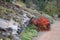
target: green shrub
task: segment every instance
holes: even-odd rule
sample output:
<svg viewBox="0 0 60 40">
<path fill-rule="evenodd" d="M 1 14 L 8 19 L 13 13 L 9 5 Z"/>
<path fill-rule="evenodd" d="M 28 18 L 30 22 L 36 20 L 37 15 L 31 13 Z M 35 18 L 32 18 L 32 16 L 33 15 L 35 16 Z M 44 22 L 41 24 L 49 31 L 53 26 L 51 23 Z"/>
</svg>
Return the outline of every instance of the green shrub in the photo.
<svg viewBox="0 0 60 40">
<path fill-rule="evenodd" d="M 37 28 L 33 25 L 29 25 L 31 26 L 28 26 L 24 32 L 22 34 L 22 40 L 32 40 L 33 37 L 37 36 L 38 33 L 35 28 Z"/>
<path fill-rule="evenodd" d="M 56 14 L 58 10 L 57 7 L 52 3 L 54 2 L 50 2 L 46 5 L 45 10 L 45 11 L 48 15 L 52 16 Z"/>
</svg>

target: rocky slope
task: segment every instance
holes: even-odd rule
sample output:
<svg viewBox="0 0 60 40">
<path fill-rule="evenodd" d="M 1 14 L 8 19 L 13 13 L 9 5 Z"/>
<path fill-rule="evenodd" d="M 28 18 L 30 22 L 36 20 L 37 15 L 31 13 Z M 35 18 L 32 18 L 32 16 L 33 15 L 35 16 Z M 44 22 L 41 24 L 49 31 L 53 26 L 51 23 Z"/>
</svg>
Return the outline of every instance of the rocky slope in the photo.
<svg viewBox="0 0 60 40">
<path fill-rule="evenodd" d="M 39 18 L 41 16 L 41 14 L 40 14 L 41 12 L 38 12 L 37 10 L 32 10 L 32 9 L 29 9 L 25 7 L 22 7 L 20 4 L 17 3 L 8 3 L 8 2 L 3 2 L 3 1 L 0 1 L 0 28 L 6 29 L 6 28 L 8 29 L 8 28 L 12 28 L 13 31 L 12 31 L 12 33 L 14 35 L 14 38 L 17 38 L 16 40 L 21 40 L 19 38 L 20 37 L 20 33 L 25 30 L 24 30 L 27 26 L 28 25 L 31 19 L 31 17 Z M 16 36 L 15 34 L 19 34 L 19 36 L 15 37 Z M 44 15 L 42 15 L 42 16 L 46 16 L 47 17 L 43 12 Z M 17 31 L 20 31 L 17 33 Z M 50 16 L 48 18 L 50 18 Z M 11 30 L 10 31 L 11 31 Z M 17 37 L 18 37 L 18 38 Z M 14 40 L 15 40 L 15 39 Z"/>
<path fill-rule="evenodd" d="M 8 29 L 12 29 L 12 34 L 14 34 L 12 35 L 14 37 L 13 40 L 20 40 L 20 34 L 21 34 L 21 32 L 23 32 L 24 30 L 27 26 L 29 24 L 29 21 L 30 21 L 31 17 L 38 17 L 37 15 L 41 16 L 40 15 L 39 12 L 30 9 L 27 9 L 27 8 L 20 7 L 21 6 L 14 3 L 7 3 L 7 2 L 0 1 L 0 29 L 7 31 L 3 35 L 5 35 L 6 36 L 7 33 L 9 33 L 9 31 L 11 31 L 11 30 Z M 10 34 L 7 35 L 8 37 Z M 16 38 L 16 39 L 14 39 L 14 38 Z M 18 34 L 19 34 L 19 37 Z M 19 31 L 17 32 L 17 31 Z M 37 13 L 37 14 L 36 14 Z M 6 29 L 6 30 L 5 29 Z M 7 30 L 8 30 L 8 31 Z M 16 37 L 15 37 L 16 36 Z"/>
</svg>

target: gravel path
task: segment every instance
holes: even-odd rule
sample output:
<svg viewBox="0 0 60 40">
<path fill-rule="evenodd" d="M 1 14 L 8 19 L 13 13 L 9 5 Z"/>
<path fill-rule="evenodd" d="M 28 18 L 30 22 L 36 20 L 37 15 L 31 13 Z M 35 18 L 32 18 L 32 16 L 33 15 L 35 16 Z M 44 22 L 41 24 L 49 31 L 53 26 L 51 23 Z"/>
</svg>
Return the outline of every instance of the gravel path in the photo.
<svg viewBox="0 0 60 40">
<path fill-rule="evenodd" d="M 60 19 L 56 20 L 54 24 L 52 26 L 51 31 L 46 32 L 45 31 L 43 35 L 39 34 L 40 35 L 36 38 L 34 39 L 37 40 L 60 40 L 60 20 L 58 20 Z M 42 33 L 43 33 L 43 32 L 42 31 Z"/>
</svg>

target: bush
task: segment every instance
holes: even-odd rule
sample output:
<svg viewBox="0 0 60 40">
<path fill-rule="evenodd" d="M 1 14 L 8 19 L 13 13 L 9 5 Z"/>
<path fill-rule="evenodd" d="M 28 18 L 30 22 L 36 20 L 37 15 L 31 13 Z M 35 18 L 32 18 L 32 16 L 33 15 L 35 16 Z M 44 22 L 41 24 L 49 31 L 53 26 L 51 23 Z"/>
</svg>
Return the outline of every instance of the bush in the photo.
<svg viewBox="0 0 60 40">
<path fill-rule="evenodd" d="M 57 8 L 53 3 L 54 2 L 48 2 L 48 3 L 45 8 L 45 12 L 49 15 L 52 16 L 56 14 L 58 9 Z"/>
<path fill-rule="evenodd" d="M 32 40 L 33 37 L 37 36 L 38 32 L 36 30 L 34 25 L 31 25 L 27 27 L 25 31 L 25 32 L 22 33 L 22 40 Z"/>
</svg>

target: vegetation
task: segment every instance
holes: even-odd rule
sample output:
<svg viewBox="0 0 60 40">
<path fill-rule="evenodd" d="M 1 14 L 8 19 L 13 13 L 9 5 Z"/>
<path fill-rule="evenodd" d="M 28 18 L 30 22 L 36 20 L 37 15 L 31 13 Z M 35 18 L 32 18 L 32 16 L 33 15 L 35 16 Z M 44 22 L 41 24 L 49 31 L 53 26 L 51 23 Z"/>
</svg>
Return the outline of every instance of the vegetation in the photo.
<svg viewBox="0 0 60 40">
<path fill-rule="evenodd" d="M 8 38 L 4 38 L 6 39 L 0 38 L 0 40 L 11 40 Z"/>
<path fill-rule="evenodd" d="M 38 32 L 36 31 L 36 27 L 34 25 L 30 25 L 30 27 L 29 25 L 23 33 L 22 36 L 22 40 L 32 40 L 33 37 L 37 36 Z"/>
<path fill-rule="evenodd" d="M 53 2 L 48 2 L 48 3 L 45 7 L 45 11 L 48 15 L 53 16 L 56 14 L 58 9 L 57 10 L 57 6 L 54 5 Z"/>
<path fill-rule="evenodd" d="M 26 18 L 22 15 L 22 12 L 20 12 L 19 10 L 21 10 L 21 11 L 26 11 L 27 13 L 26 13 L 28 18 L 29 17 L 30 18 L 31 16 L 34 16 L 37 20 L 39 17 L 41 17 L 41 14 L 44 15 L 45 14 L 44 18 L 46 16 L 46 18 L 48 18 L 49 19 L 49 24 L 50 24 L 50 20 L 53 23 L 54 22 L 54 19 L 52 17 L 55 16 L 55 14 L 57 14 L 59 9 L 59 3 L 58 2 L 59 2 L 59 0 L 56 0 L 56 3 L 55 0 L 18 0 L 17 2 L 16 0 L 5 0 L 6 2 L 2 4 L 3 6 L 0 6 L 0 18 L 3 18 L 3 19 L 10 20 L 12 18 L 15 22 L 18 22 L 20 25 L 24 27 L 25 24 L 23 24 L 21 22 L 23 18 L 23 17 Z M 37 33 L 36 26 L 35 25 L 28 25 L 27 28 L 24 30 L 24 32 L 22 33 L 22 40 L 32 40 L 33 37 L 36 37 L 38 33 L 38 32 Z M 46 28 L 47 25 L 45 25 L 45 23 L 48 23 L 47 20 L 46 20 L 43 18 L 43 20 L 40 21 L 39 19 L 37 24 L 39 27 L 37 28 L 39 30 L 42 29 L 41 27 L 45 27 Z M 15 8 L 12 9 L 9 8 L 9 9 L 6 7 L 7 5 L 5 3 L 7 3 L 8 1 L 9 5 L 10 5 L 10 2 L 13 6 L 12 7 L 15 7 Z M 18 8 L 17 8 L 14 5 L 17 5 Z M 19 6 L 21 6 L 22 8 L 20 9 L 20 7 Z M 19 12 L 16 12 L 16 10 L 19 11 Z M 16 8 L 16 10 L 12 10 Z M 28 11 L 24 10 L 27 9 Z M 14 1 L 14 4 L 12 3 Z M 42 21 L 44 21 L 43 23 Z M 43 24 L 43 26 L 41 26 Z M 8 40 L 7 38 L 6 40 Z M 33 20 L 34 21 L 35 19 Z M 26 8 L 24 9 L 24 8 Z M 39 22 L 41 22 L 39 23 Z M 49 25 L 49 26 L 51 26 Z M 4 4 L 4 5 L 3 4 Z M 6 6 L 5 5 L 6 5 Z M 42 13 L 41 13 L 42 12 Z M 21 14 L 20 14 L 21 13 Z M 45 20 L 45 21 L 44 20 Z M 44 23 L 45 22 L 45 23 Z M 41 26 L 41 27 L 40 27 Z M 38 28 L 39 28 L 39 29 Z M 2 40 L 2 39 L 1 39 Z"/>
<path fill-rule="evenodd" d="M 0 7 L 0 18 L 5 18 L 5 19 L 9 20 L 11 17 L 10 18 L 9 14 L 12 13 L 14 12 L 10 9 L 5 8 L 1 6 Z M 7 15 L 7 16 L 6 17 L 6 15 Z M 4 16 L 5 17 L 3 17 L 3 16 Z"/>
<path fill-rule="evenodd" d="M 0 18 L 2 18 L 6 20 L 10 20 L 11 18 L 16 22 L 17 22 L 22 25 L 21 22 L 21 21 L 23 17 L 23 16 L 17 13 L 15 13 L 15 11 L 11 9 L 10 9 L 0 6 Z"/>
<path fill-rule="evenodd" d="M 6 0 L 6 2 L 12 2 L 14 0 Z"/>
</svg>

